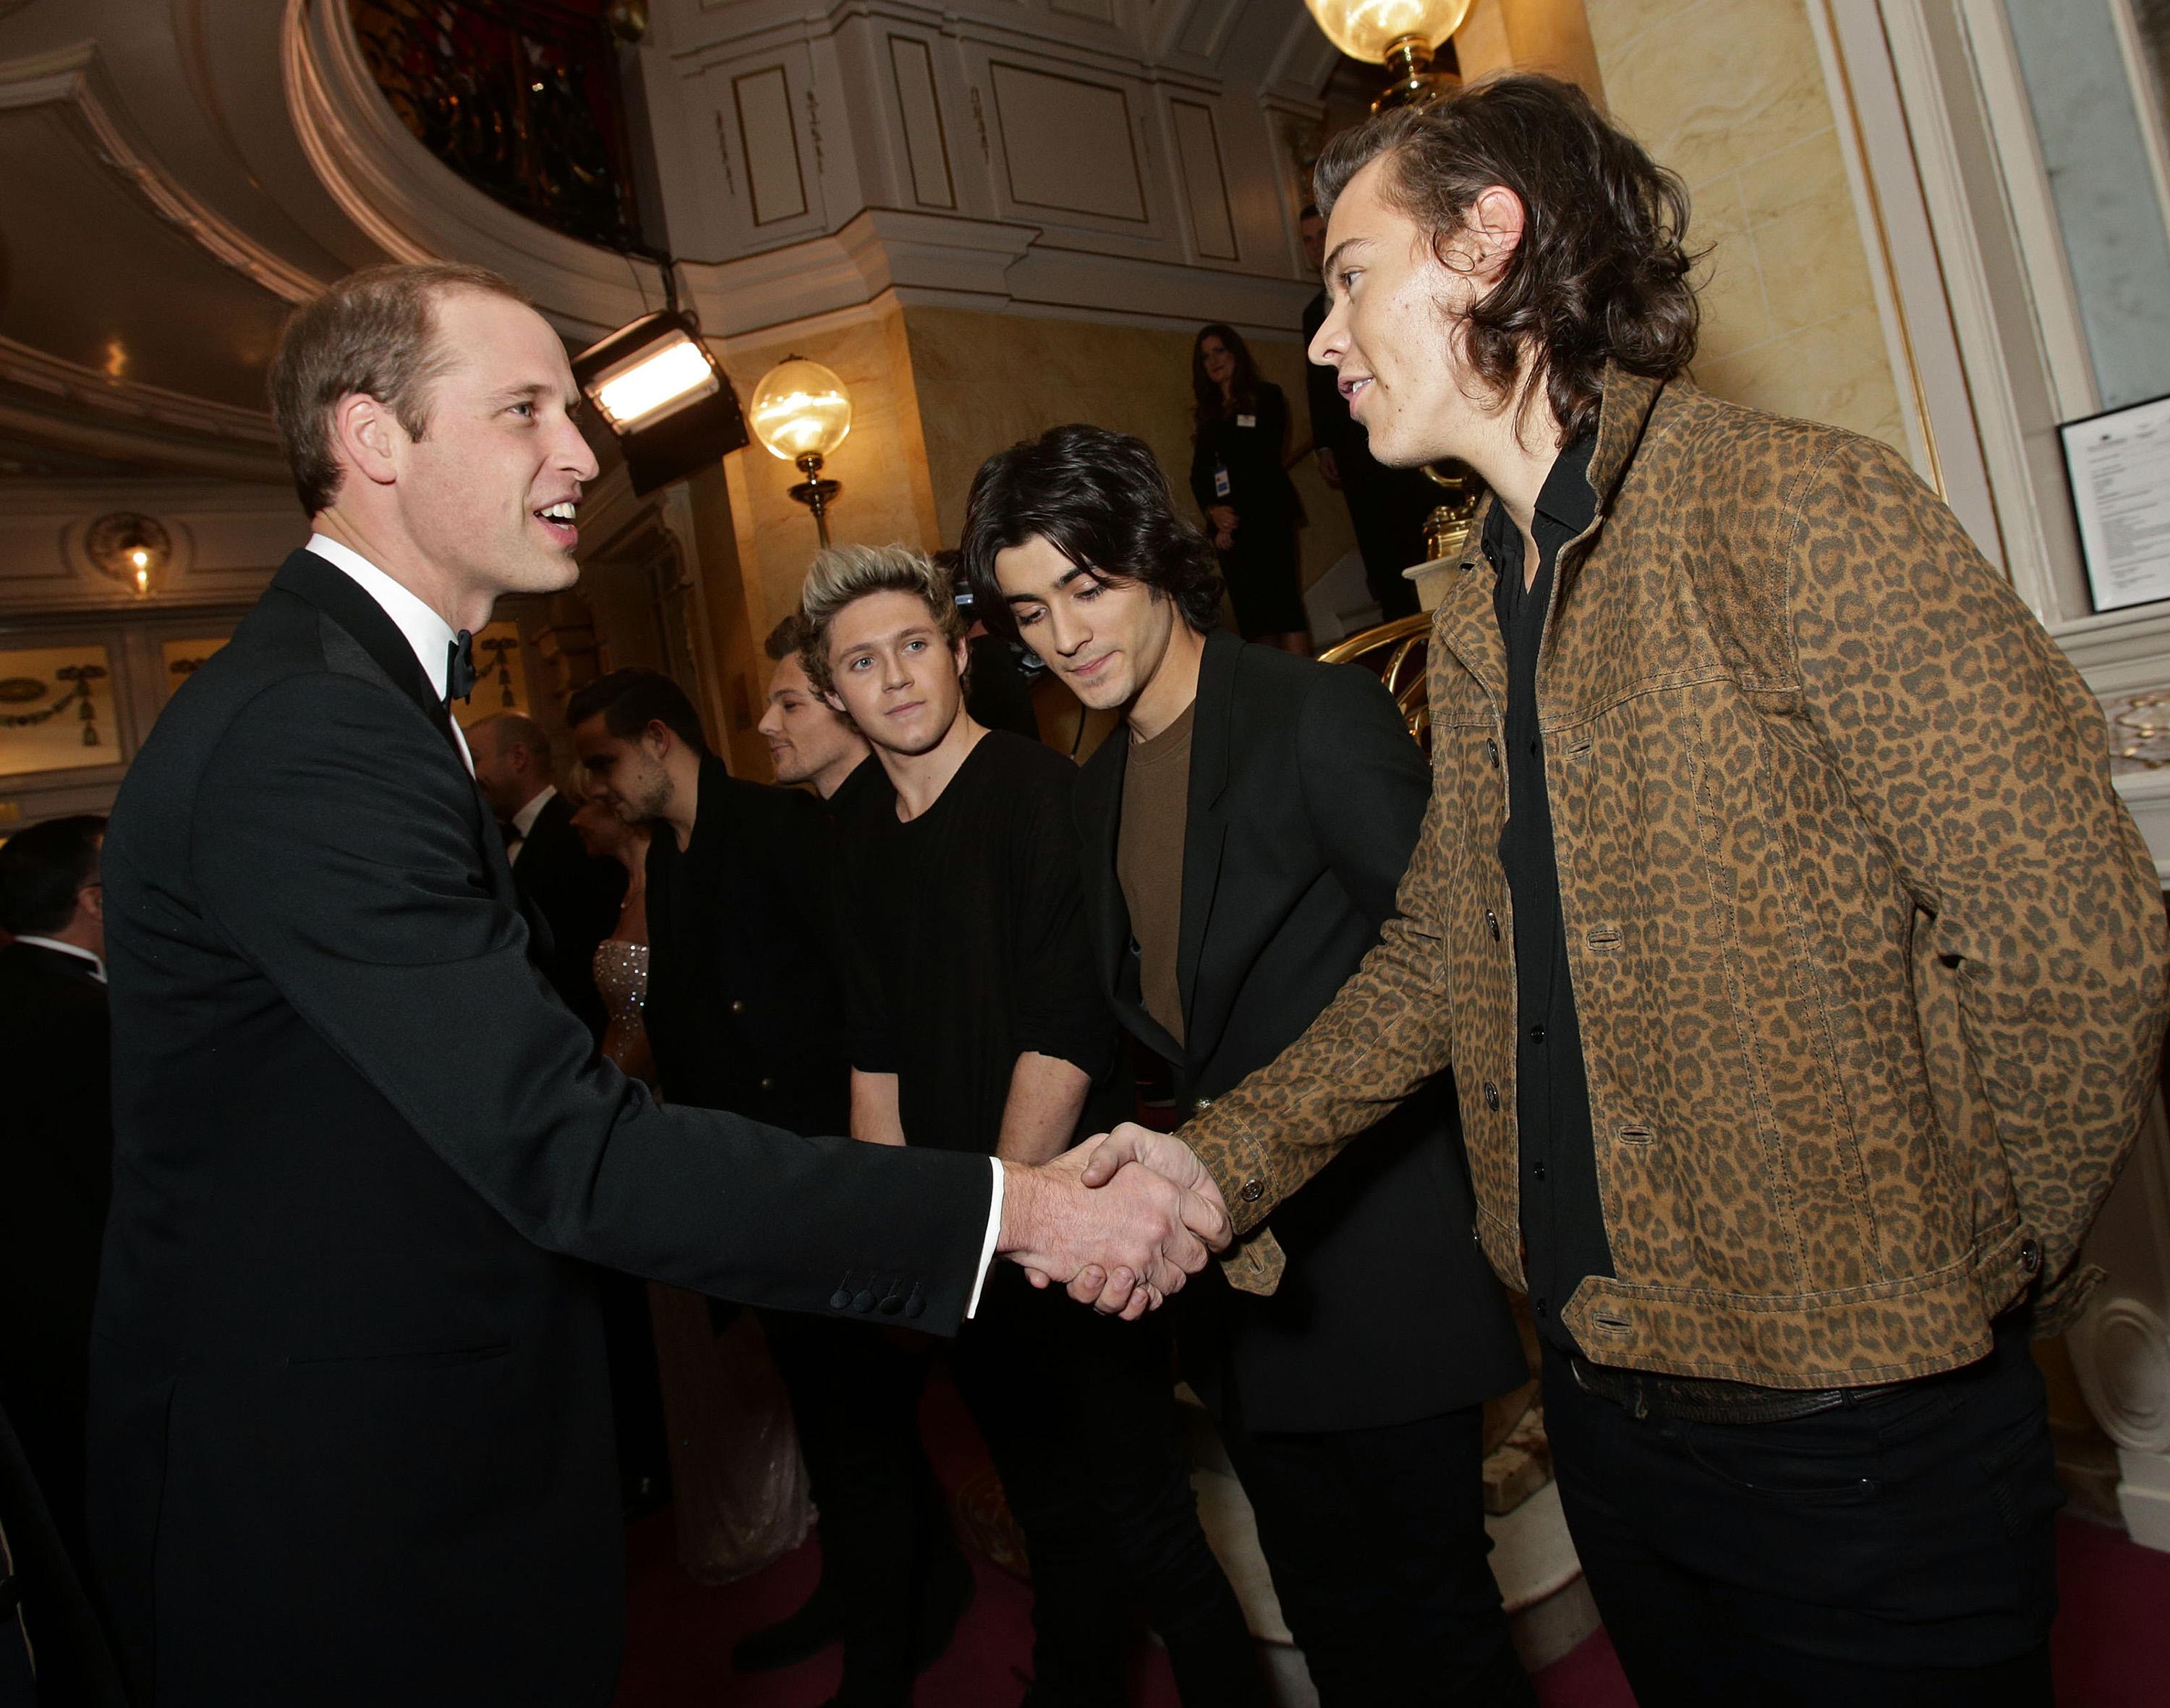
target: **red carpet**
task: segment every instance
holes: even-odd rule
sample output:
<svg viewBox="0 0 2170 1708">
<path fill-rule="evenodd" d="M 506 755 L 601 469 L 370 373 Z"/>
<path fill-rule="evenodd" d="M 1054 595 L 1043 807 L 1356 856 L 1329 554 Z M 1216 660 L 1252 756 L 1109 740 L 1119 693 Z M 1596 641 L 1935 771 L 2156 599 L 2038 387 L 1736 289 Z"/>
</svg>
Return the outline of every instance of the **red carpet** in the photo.
<svg viewBox="0 0 2170 1708">
<path fill-rule="evenodd" d="M 819 1576 L 818 1544 L 813 1540 L 756 1577 L 719 1590 L 697 1587 L 677 1566 L 668 1513 L 638 1523 L 628 1530 L 629 1590 L 626 1658 L 615 1708 L 817 1708 L 836 1688 L 839 1663 L 835 1652 L 780 1673 L 741 1676 L 731 1672 L 729 1652 L 738 1638 L 786 1614 L 801 1603 Z M 2170 1555 L 2141 1548 L 2114 1529 L 2070 1517 L 2060 1523 L 2061 1610 L 2054 1640 L 2059 1708 L 2161 1708 L 2170 1700 Z M 917 1700 L 927 1708 L 1014 1708 L 1029 1656 L 1029 1593 L 1019 1582 L 975 1559 L 980 1591 L 949 1652 L 921 1679 Z M 1601 1630 L 1537 1679 L 1542 1708 L 1633 1708 L 1633 1700 Z M 928 1388 L 926 1435 L 940 1474 L 950 1486 L 983 1462 L 978 1441 L 952 1389 L 939 1380 Z M 1139 1644 L 1132 1700 L 1137 1708 L 1179 1708 L 1164 1655 L 1149 1643 Z"/>
</svg>

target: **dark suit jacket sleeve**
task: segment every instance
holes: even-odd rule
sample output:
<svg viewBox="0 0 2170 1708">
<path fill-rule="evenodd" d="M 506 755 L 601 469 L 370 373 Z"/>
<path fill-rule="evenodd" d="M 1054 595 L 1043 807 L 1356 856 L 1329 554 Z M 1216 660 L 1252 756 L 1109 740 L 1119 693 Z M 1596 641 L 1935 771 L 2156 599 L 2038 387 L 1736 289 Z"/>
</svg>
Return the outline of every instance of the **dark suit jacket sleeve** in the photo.
<svg viewBox="0 0 2170 1708">
<path fill-rule="evenodd" d="M 1364 915 L 1382 926 L 1396 912 L 1396 894 L 1417 840 L 1431 790 L 1429 768 L 1383 683 L 1360 666 L 1345 664 L 1322 672 L 1307 698 L 1297 730 L 1300 781 L 1308 821 L 1337 878 Z"/>
<path fill-rule="evenodd" d="M 799 1137 L 715 1111 L 658 1107 L 641 1087 L 591 1057 L 589 1037 L 527 965 L 525 929 L 511 905 L 489 893 L 475 846 L 471 785 L 430 727 L 369 681 L 326 674 L 291 679 L 261 693 L 221 739 L 203 774 L 190 844 L 195 894 L 212 923 L 452 1169 L 524 1235 L 548 1249 L 720 1296 L 800 1310 L 830 1310 L 845 1272 L 888 1277 L 924 1293 L 917 1327 L 954 1332 L 974 1287 L 992 1187 L 983 1158 Z"/>
<path fill-rule="evenodd" d="M 1216 432 L 1214 426 L 1209 425 L 1197 431 L 1189 473 L 1189 486 L 1202 514 L 1216 505 L 1226 503 L 1229 501 L 1215 494 L 1212 478 L 1216 461 Z"/>
</svg>

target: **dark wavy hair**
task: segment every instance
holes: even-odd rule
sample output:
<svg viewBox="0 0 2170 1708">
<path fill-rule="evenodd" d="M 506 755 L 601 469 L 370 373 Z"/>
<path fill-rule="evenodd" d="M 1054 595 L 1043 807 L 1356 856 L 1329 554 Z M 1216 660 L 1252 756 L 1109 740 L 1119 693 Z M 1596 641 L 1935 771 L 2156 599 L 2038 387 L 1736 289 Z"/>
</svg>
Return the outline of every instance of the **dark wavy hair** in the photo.
<svg viewBox="0 0 2170 1708">
<path fill-rule="evenodd" d="M 1254 361 L 1243 336 L 1226 324 L 1215 323 L 1202 327 L 1194 339 L 1192 375 L 1195 399 L 1194 436 L 1227 413 L 1232 414 L 1256 408 L 1261 380 Z M 1232 401 L 1225 407 L 1219 385 L 1206 376 L 1202 351 L 1203 341 L 1210 335 L 1219 339 L 1235 360 Z"/>
<path fill-rule="evenodd" d="M 1168 481 L 1150 447 L 1138 437 L 1088 425 L 1063 425 L 990 458 L 978 471 L 970 490 L 958 555 L 971 587 L 975 611 L 990 630 L 1015 640 L 1018 631 L 994 569 L 997 554 L 1040 536 L 1065 556 L 1100 583 L 1141 583 L 1174 602 L 1187 624 L 1203 633 L 1219 622 L 1221 582 L 1216 554 L 1203 533 L 1178 512 Z"/>
<path fill-rule="evenodd" d="M 1595 428 L 1608 361 L 1636 375 L 1670 379 L 1694 357 L 1700 310 L 1689 275 L 1698 257 L 1686 247 L 1690 200 L 1683 181 L 1601 116 L 1579 88 L 1547 76 L 1515 73 L 1474 83 L 1421 110 L 1393 109 L 1335 137 L 1324 150 L 1314 172 L 1318 205 L 1328 213 L 1360 168 L 1385 158 L 1384 200 L 1419 222 L 1442 261 L 1479 194 L 1494 185 L 1512 190 L 1525 208 L 1525 231 L 1499 281 L 1466 314 L 1467 358 L 1476 376 L 1501 399 L 1512 394 L 1527 350 L 1553 415 L 1570 442 Z"/>
</svg>

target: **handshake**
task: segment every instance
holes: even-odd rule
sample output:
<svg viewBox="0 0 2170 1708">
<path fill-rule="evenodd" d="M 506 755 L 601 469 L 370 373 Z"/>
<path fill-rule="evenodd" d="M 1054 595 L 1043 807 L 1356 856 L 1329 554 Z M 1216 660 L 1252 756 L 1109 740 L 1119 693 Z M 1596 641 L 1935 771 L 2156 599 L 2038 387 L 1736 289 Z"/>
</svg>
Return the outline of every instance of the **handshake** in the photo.
<svg viewBox="0 0 2170 1708">
<path fill-rule="evenodd" d="M 1076 1301 L 1130 1321 L 1157 1307 L 1231 1241 L 1232 1224 L 1218 1186 L 1191 1150 L 1177 1138 L 1126 1122 L 1040 1166 L 1005 1163 L 1004 1200 L 997 1251 L 1024 1268 L 1035 1287 L 1062 1282 Z"/>
</svg>

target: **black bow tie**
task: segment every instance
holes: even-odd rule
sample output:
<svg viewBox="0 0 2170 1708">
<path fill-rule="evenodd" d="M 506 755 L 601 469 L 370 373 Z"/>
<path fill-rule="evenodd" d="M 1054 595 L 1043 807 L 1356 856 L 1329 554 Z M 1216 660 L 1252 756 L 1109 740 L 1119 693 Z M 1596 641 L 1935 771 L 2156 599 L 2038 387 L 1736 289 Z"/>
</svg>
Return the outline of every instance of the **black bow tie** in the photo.
<svg viewBox="0 0 2170 1708">
<path fill-rule="evenodd" d="M 448 661 L 446 695 L 447 707 L 455 699 L 464 701 L 470 698 L 476 678 L 471 632 L 462 629 L 448 645 Z"/>
</svg>

